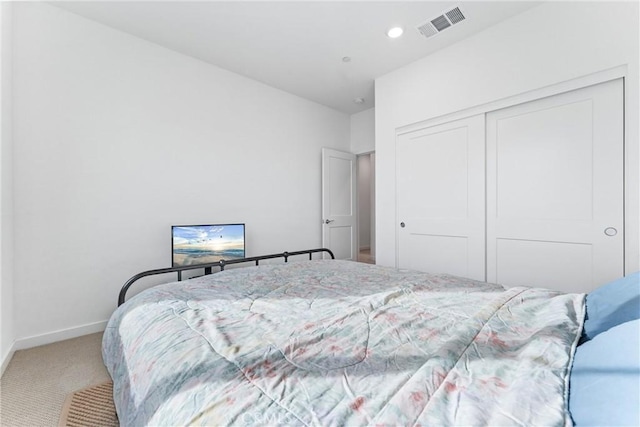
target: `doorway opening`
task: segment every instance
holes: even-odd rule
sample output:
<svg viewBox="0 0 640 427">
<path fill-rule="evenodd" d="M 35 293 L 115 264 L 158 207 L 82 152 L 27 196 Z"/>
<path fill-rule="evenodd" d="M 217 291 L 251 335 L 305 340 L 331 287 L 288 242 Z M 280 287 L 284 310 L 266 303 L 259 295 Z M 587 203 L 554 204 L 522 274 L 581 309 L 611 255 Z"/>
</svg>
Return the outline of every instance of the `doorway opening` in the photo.
<svg viewBox="0 0 640 427">
<path fill-rule="evenodd" d="M 366 263 L 375 264 L 375 161 L 375 153 L 371 152 L 357 155 L 356 169 L 357 177 L 357 205 L 358 216 L 357 220 L 358 228 L 358 252 L 357 261 Z"/>
</svg>

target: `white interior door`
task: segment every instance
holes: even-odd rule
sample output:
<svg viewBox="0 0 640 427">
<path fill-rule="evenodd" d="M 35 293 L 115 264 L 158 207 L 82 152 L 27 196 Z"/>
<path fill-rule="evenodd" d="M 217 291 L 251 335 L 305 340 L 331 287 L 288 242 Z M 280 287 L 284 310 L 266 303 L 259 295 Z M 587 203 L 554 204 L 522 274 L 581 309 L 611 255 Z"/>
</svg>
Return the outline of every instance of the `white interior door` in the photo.
<svg viewBox="0 0 640 427">
<path fill-rule="evenodd" d="M 398 137 L 396 151 L 397 169 L 398 267 L 437 273 L 447 273 L 485 281 L 485 189 L 484 114 L 404 134 Z"/>
<path fill-rule="evenodd" d="M 356 174 L 356 158 L 355 154 L 330 149 L 322 148 L 322 197 L 323 247 L 331 249 L 337 259 L 357 260 Z"/>
<path fill-rule="evenodd" d="M 487 280 L 511 286 L 523 285 L 544 287 L 570 292 L 588 292 L 598 285 L 622 276 L 624 255 L 623 238 L 623 87 L 621 79 L 492 112 L 487 115 Z"/>
</svg>

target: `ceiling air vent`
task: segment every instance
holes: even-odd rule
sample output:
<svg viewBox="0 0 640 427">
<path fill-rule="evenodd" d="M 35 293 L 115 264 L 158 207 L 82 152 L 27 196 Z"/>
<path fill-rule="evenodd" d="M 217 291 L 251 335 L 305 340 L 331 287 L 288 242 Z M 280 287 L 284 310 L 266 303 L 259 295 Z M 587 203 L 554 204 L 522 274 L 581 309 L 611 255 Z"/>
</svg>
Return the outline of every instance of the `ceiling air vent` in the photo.
<svg viewBox="0 0 640 427">
<path fill-rule="evenodd" d="M 442 15 L 432 20 L 431 23 L 435 28 L 438 32 L 440 32 L 447 28 L 451 26 L 451 25 L 444 15 Z"/>
<path fill-rule="evenodd" d="M 415 28 L 424 36 L 428 38 L 464 20 L 466 18 L 458 6 L 430 20 L 423 24 Z"/>
<path fill-rule="evenodd" d="M 455 24 L 465 19 L 465 17 L 462 13 L 458 7 L 457 7 L 452 10 L 449 11 L 445 14 L 451 23 L 451 24 Z"/>
</svg>

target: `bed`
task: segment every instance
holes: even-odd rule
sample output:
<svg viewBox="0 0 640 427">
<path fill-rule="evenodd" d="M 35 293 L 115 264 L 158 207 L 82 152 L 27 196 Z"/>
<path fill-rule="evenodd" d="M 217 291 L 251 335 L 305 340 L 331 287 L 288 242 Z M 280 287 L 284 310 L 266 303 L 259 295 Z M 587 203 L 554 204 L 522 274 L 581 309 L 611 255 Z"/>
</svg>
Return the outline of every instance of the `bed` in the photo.
<svg viewBox="0 0 640 427">
<path fill-rule="evenodd" d="M 534 288 L 509 288 L 448 275 L 429 274 L 345 261 L 316 259 L 233 269 L 193 279 L 156 286 L 135 295 L 113 312 L 103 338 L 103 360 L 114 382 L 114 400 L 121 425 L 424 425 L 638 425 L 638 355 L 640 275 L 631 276 L 587 296 Z M 605 394 L 608 380 L 614 395 Z"/>
</svg>

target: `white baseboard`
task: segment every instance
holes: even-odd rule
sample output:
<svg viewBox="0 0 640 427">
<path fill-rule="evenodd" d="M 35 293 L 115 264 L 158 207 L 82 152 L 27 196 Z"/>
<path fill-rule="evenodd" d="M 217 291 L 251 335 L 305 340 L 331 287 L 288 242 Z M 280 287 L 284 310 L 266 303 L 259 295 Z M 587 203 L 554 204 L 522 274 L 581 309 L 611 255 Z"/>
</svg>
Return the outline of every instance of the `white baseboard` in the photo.
<svg viewBox="0 0 640 427">
<path fill-rule="evenodd" d="M 51 332 L 39 335 L 24 338 L 16 340 L 13 347 L 14 350 L 21 350 L 48 344 L 78 337 L 90 334 L 104 331 L 108 321 L 102 321 L 93 323 L 71 328 Z"/>
<path fill-rule="evenodd" d="M 0 375 L 1 377 L 4 373 L 16 350 L 15 347 L 16 342 L 14 341 L 5 355 L 2 355 L 2 360 L 0 370 Z"/>
</svg>

